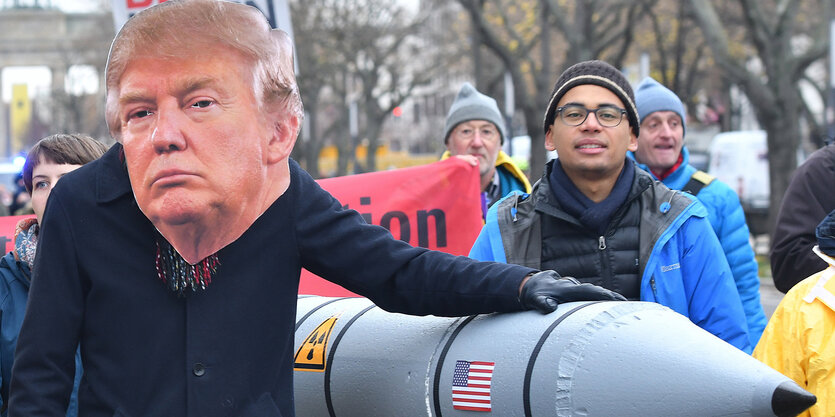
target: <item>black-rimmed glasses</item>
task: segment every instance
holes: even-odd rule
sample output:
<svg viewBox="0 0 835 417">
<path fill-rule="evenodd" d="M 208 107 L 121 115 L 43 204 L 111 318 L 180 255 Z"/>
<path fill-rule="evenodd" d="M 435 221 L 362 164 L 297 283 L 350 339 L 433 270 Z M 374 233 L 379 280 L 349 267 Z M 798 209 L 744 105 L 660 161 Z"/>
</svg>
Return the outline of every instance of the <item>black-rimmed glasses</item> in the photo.
<svg viewBox="0 0 835 417">
<path fill-rule="evenodd" d="M 596 109 L 589 109 L 579 105 L 568 105 L 559 107 L 556 110 L 559 115 L 561 120 L 565 125 L 572 126 L 578 126 L 584 123 L 590 113 L 594 113 L 599 123 L 605 127 L 616 127 L 621 123 L 626 110 L 615 106 L 610 106 L 600 107 Z"/>
</svg>

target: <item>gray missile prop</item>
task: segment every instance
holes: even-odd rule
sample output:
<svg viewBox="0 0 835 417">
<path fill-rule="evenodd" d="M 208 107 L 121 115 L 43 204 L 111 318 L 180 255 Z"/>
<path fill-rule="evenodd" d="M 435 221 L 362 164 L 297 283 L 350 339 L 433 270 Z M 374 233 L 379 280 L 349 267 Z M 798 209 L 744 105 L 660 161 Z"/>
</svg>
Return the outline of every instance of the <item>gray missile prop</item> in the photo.
<svg viewBox="0 0 835 417">
<path fill-rule="evenodd" d="M 814 404 L 816 398 L 786 377 L 691 323 L 688 319 L 658 304 L 641 302 L 601 302 L 565 303 L 548 316 L 535 312 L 481 315 L 462 318 L 420 317 L 385 312 L 364 298 L 298 297 L 294 373 L 296 415 L 308 417 L 331 416 L 391 417 L 496 415 L 501 416 L 793 416 Z"/>
</svg>

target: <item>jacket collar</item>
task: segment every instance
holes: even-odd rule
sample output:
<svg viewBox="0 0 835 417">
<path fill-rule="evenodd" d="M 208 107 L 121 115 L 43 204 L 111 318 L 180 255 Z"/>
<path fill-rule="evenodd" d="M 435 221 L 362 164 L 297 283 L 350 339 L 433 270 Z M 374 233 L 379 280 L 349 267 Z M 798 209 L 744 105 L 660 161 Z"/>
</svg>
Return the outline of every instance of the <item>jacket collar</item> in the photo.
<svg viewBox="0 0 835 417">
<path fill-rule="evenodd" d="M 803 300 L 808 303 L 812 303 L 815 299 L 819 300 L 830 309 L 835 311 L 835 278 L 835 259 L 821 252 L 817 245 L 813 247 L 813 251 L 825 261 L 829 264 L 829 267 L 821 273 L 815 284 L 804 297 Z"/>
<path fill-rule="evenodd" d="M 820 249 L 818 245 L 815 245 L 812 249 L 815 254 L 817 255 L 829 265 L 833 267 L 835 267 L 835 258 L 832 257 L 824 253 Z"/>
<path fill-rule="evenodd" d="M 681 163 L 675 171 L 671 173 L 663 180 L 664 184 L 669 186 L 675 189 L 679 189 L 683 187 L 689 179 L 691 174 L 686 172 L 689 165 L 689 151 L 685 145 L 683 145 L 680 153 Z M 638 163 L 635 158 L 635 154 L 631 151 L 627 151 L 627 156 L 636 162 L 637 166 L 651 175 L 654 180 L 659 180 L 651 171 L 647 165 L 645 164 Z M 679 184 L 680 182 L 680 186 L 676 186 Z"/>
<path fill-rule="evenodd" d="M 562 205 L 551 190 L 550 181 L 550 177 L 556 158 L 546 163 L 543 176 L 534 185 L 531 193 L 534 197 L 535 209 L 552 216 L 569 220 L 579 225 L 576 219 L 565 212 Z M 639 169 L 634 169 L 635 174 L 631 184 L 629 192 L 625 202 L 620 206 L 627 205 L 640 196 L 654 181 L 652 177 L 649 173 Z M 627 158 L 625 163 L 637 165 L 635 161 Z"/>
<path fill-rule="evenodd" d="M 511 175 L 522 183 L 525 189 L 525 193 L 530 193 L 532 187 L 527 177 L 517 165 L 513 161 L 511 157 L 504 152 L 505 151 L 500 150 L 496 162 L 496 167 L 502 167 L 506 170 L 511 173 Z"/>
<path fill-rule="evenodd" d="M 123 146 L 119 143 L 115 143 L 96 163 L 101 164 L 96 171 L 96 199 L 98 203 L 104 203 L 111 202 L 127 194 L 132 194 L 132 191 L 128 174 L 124 161 Z"/>
</svg>

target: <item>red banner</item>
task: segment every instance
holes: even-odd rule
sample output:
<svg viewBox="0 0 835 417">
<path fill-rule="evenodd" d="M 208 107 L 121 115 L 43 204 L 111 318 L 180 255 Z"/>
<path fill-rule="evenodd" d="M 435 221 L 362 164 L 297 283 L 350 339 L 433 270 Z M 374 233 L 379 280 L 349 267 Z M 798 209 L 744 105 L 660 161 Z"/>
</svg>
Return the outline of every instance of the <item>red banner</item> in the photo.
<svg viewBox="0 0 835 417">
<path fill-rule="evenodd" d="M 457 158 L 450 158 L 446 160 L 422 166 L 319 180 L 319 184 L 348 208 L 358 211 L 368 223 L 383 226 L 390 230 L 394 236 L 413 245 L 458 255 L 467 255 L 483 225 L 481 213 L 479 169 Z M 299 293 L 327 296 L 353 296 L 354 294 L 305 270 L 302 274 Z"/>
<path fill-rule="evenodd" d="M 395 237 L 416 246 L 442 251 L 456 255 L 467 255 L 483 225 L 481 214 L 479 170 L 455 157 L 446 160 L 422 166 L 319 180 L 318 183 L 335 197 L 346 207 L 358 211 L 367 222 L 385 227 L 391 231 Z M 354 296 L 354 294 L 305 270 L 302 274 L 299 293 L 327 296 Z M 20 219 L 34 217 L 30 215 L 0 217 L 0 238 L 5 244 L 5 254 L 14 249 L 13 236 L 16 225 Z"/>
</svg>

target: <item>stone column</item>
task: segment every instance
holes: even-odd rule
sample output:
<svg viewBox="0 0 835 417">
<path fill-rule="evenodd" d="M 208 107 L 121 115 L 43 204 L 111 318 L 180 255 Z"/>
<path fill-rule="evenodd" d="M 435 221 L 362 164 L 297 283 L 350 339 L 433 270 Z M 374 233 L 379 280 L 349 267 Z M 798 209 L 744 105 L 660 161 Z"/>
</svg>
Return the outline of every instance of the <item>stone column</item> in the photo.
<svg viewBox="0 0 835 417">
<path fill-rule="evenodd" d="M 52 102 L 51 107 L 52 111 L 51 124 L 52 125 L 51 132 L 59 133 L 64 133 L 67 124 L 66 119 L 65 98 L 66 94 L 65 89 L 65 81 L 67 70 L 66 65 L 58 64 L 54 64 L 49 67 L 52 75 L 51 92 L 51 98 Z"/>
<path fill-rule="evenodd" d="M 97 65 L 96 69 L 99 82 L 99 89 L 97 93 L 98 98 L 96 107 L 97 111 L 97 118 L 101 120 L 105 120 L 106 102 L 107 98 L 106 93 L 106 78 L 105 67 Z M 95 133 L 98 137 L 97 138 L 107 144 L 111 144 L 115 141 L 111 137 L 107 128 L 106 122 L 99 127 Z"/>
</svg>

